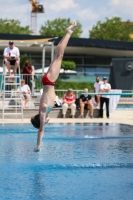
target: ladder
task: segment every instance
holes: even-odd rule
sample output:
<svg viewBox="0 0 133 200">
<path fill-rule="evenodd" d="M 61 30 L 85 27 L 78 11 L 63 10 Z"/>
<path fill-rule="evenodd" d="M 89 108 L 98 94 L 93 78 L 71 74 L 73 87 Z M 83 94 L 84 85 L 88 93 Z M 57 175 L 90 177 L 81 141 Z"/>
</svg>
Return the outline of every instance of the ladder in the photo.
<svg viewBox="0 0 133 200">
<path fill-rule="evenodd" d="M 2 115 L 2 119 L 4 122 L 5 116 L 9 116 L 13 119 L 15 115 L 17 120 L 18 116 L 21 116 L 22 122 L 23 120 L 23 116 L 22 99 L 21 95 L 17 90 L 17 89 L 20 85 L 21 88 L 20 78 L 21 80 L 20 69 L 20 65 L 18 68 L 18 74 L 15 73 L 14 76 L 9 76 L 6 72 L 6 67 L 4 63 L 3 64 L 3 70 L 1 86 L 2 96 L 3 102 Z M 11 70 L 12 68 L 14 66 L 11 66 Z M 7 118 L 9 117 L 5 117 Z"/>
</svg>

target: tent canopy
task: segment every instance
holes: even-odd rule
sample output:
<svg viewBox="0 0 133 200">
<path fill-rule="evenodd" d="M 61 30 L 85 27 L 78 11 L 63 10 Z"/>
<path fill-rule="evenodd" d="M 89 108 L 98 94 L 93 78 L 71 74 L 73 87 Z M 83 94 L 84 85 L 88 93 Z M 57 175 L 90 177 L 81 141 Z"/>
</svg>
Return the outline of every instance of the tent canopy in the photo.
<svg viewBox="0 0 133 200">
<path fill-rule="evenodd" d="M 27 35 L 13 34 L 0 33 L 0 40 L 7 42 L 10 42 L 8 41 L 13 40 L 14 42 L 23 41 L 29 42 L 28 41 L 32 42 L 39 41 L 37 42 L 41 41 L 39 42 L 45 42 L 52 39 L 56 39 L 55 38 L 50 36 L 51 37 L 39 35 Z"/>
<path fill-rule="evenodd" d="M 0 33 L 0 45 L 4 45 L 4 46 L 8 44 L 11 39 L 15 44 L 17 44 L 19 46 L 34 45 L 44 45 L 50 41 L 50 42 L 55 40 L 55 37 L 50 37 L 37 35 L 33 36 L 35 35 L 27 35 L 11 34 L 6 34 Z"/>
<path fill-rule="evenodd" d="M 0 67 L 0 73 L 3 73 L 3 67 Z M 6 72 L 8 72 L 8 71 L 6 67 Z M 12 69 L 11 70 L 12 72 Z"/>
<path fill-rule="evenodd" d="M 31 43 L 35 44 L 40 43 L 44 43 L 49 42 L 47 41 L 54 39 L 52 38 L 44 38 L 42 39 L 30 39 L 26 40 L 25 38 L 25 40 L 17 39 L 13 40 L 14 43 L 22 43 L 20 44 L 25 43 Z M 0 39 L 0 42 L 4 43 L 8 43 L 10 41 L 8 40 L 4 40 Z"/>
</svg>

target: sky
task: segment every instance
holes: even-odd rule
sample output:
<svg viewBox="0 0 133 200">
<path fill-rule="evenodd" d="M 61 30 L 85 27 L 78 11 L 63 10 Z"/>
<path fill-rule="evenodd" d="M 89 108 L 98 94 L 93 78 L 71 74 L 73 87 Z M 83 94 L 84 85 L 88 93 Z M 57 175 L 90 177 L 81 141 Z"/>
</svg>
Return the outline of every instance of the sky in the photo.
<svg viewBox="0 0 133 200">
<path fill-rule="evenodd" d="M 37 15 L 37 30 L 39 31 L 40 27 L 48 20 L 53 20 L 57 18 L 70 18 L 72 22 L 76 20 L 79 21 L 82 25 L 83 32 L 81 36 L 83 38 L 88 38 L 89 36 L 89 30 L 91 30 L 94 24 L 95 26 L 98 21 L 104 22 L 105 20 L 106 22 L 106 18 L 111 18 L 116 16 L 121 18 L 123 22 L 128 20 L 133 21 L 133 10 L 132 12 L 133 4 L 133 0 L 38 0 L 39 3 L 43 4 L 45 9 L 45 13 Z M 21 26 L 30 26 L 30 23 L 31 5 L 29 0 L 0 0 L 1 5 L 0 6 L 0 18 L 5 19 L 13 19 L 18 20 L 21 22 Z"/>
</svg>

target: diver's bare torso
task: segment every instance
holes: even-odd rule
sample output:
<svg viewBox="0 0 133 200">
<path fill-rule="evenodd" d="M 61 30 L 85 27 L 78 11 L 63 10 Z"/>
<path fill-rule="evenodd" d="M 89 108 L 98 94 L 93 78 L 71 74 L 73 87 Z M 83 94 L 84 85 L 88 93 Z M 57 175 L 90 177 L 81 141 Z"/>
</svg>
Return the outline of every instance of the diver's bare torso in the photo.
<svg viewBox="0 0 133 200">
<path fill-rule="evenodd" d="M 55 95 L 54 86 L 49 85 L 45 85 L 44 87 L 43 85 L 43 93 L 41 97 L 40 104 L 40 111 L 41 111 L 45 110 L 43 109 L 49 107 L 53 107 L 55 99 Z"/>
</svg>

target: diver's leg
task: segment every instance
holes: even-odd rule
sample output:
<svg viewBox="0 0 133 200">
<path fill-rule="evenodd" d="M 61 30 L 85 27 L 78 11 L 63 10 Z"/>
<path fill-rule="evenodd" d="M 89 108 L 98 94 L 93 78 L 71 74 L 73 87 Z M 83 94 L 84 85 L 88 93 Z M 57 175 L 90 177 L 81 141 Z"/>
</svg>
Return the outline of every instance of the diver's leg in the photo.
<svg viewBox="0 0 133 200">
<path fill-rule="evenodd" d="M 59 43 L 56 48 L 55 52 L 54 59 L 51 64 L 48 71 L 47 75 L 50 81 L 55 82 L 58 77 L 60 70 L 62 60 L 64 52 L 65 49 L 73 31 L 77 24 L 76 23 L 75 21 L 71 26 L 66 29 L 66 33 L 65 35 Z"/>
</svg>

